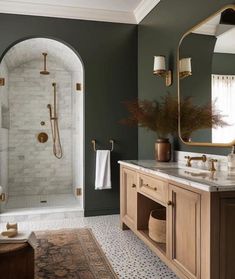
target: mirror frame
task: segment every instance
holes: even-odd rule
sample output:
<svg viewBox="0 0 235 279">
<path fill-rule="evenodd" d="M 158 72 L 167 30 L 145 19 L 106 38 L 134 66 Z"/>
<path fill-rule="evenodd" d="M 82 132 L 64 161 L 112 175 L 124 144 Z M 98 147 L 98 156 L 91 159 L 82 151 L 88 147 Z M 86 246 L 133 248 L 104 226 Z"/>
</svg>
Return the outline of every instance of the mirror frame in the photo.
<svg viewBox="0 0 235 279">
<path fill-rule="evenodd" d="M 180 46 L 184 38 L 188 35 L 193 31 L 222 12 L 227 9 L 233 9 L 235 12 L 235 4 L 230 4 L 232 5 L 227 5 L 222 8 L 215 13 L 208 17 L 204 20 L 199 23 L 185 33 L 181 38 L 178 45 L 177 56 L 177 82 L 178 102 L 178 116 L 179 114 L 178 121 L 178 135 L 181 141 L 185 144 L 191 146 L 203 146 L 222 147 L 230 147 L 235 145 L 235 138 L 232 142 L 228 143 L 219 143 L 199 142 L 186 142 L 182 139 L 181 135 L 180 118 L 180 99 L 181 101 L 180 94 L 180 82 L 179 71 L 180 51 Z"/>
</svg>

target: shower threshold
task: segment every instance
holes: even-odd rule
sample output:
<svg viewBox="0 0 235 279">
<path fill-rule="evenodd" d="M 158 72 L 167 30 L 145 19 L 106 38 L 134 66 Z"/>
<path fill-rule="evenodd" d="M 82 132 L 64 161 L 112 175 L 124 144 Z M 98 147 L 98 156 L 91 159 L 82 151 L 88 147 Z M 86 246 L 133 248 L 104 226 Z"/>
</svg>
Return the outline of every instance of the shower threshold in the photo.
<svg viewBox="0 0 235 279">
<path fill-rule="evenodd" d="M 32 214 L 55 213 L 74 211 L 83 211 L 82 209 L 81 200 L 77 199 L 73 194 L 59 194 L 55 195 L 43 195 L 21 196 L 10 196 L 7 203 L 1 212 L 1 216 L 12 215 Z"/>
</svg>

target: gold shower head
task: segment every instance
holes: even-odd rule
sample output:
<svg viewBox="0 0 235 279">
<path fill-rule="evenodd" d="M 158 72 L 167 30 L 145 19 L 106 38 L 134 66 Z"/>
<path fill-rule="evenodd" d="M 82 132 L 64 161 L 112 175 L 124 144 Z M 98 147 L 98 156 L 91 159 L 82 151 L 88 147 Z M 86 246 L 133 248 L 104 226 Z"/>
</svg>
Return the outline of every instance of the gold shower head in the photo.
<svg viewBox="0 0 235 279">
<path fill-rule="evenodd" d="M 50 73 L 51 72 L 47 71 L 47 67 L 45 66 L 47 66 L 46 62 L 47 64 L 46 56 L 47 58 L 47 53 L 42 53 L 42 54 L 44 57 L 44 70 L 39 72 L 41 73 L 39 74 L 45 75 L 49 75 Z"/>
</svg>

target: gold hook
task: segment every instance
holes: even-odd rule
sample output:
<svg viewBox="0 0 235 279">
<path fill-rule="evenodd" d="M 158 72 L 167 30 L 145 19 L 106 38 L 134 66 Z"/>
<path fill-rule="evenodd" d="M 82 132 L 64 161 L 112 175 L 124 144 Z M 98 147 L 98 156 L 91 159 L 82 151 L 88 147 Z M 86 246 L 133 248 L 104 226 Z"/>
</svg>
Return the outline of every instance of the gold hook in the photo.
<svg viewBox="0 0 235 279">
<path fill-rule="evenodd" d="M 114 140 L 110 139 L 109 141 L 111 144 L 111 151 L 110 149 L 111 153 L 114 149 Z"/>
<path fill-rule="evenodd" d="M 97 151 L 96 146 L 96 140 L 94 139 L 90 142 L 92 142 L 94 151 L 95 153 Z"/>
</svg>

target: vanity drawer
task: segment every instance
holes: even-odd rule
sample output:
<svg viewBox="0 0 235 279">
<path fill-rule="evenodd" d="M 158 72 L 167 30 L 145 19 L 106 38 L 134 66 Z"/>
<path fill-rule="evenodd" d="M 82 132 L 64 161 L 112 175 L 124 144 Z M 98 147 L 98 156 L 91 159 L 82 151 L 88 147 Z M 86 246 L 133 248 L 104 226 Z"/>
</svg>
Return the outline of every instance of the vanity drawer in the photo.
<svg viewBox="0 0 235 279">
<path fill-rule="evenodd" d="M 167 194 L 168 184 L 166 181 L 143 174 L 139 174 L 138 179 L 138 186 L 140 194 L 141 192 L 145 194 L 164 203 L 166 203 L 167 199 Z"/>
</svg>

